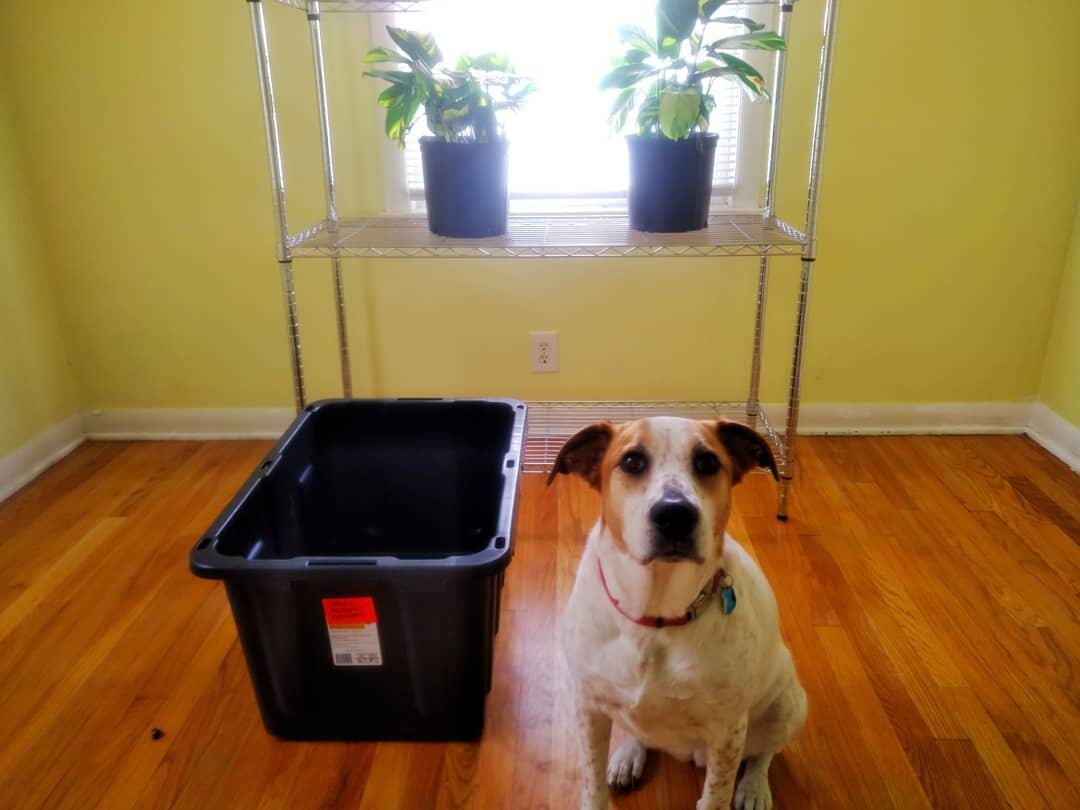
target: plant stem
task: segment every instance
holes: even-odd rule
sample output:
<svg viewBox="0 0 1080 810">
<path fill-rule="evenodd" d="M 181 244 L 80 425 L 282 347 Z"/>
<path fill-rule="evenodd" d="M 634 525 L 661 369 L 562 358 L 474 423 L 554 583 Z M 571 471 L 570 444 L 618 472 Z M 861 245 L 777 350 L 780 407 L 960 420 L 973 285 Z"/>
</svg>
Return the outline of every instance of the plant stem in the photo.
<svg viewBox="0 0 1080 810">
<path fill-rule="evenodd" d="M 694 51 L 693 58 L 693 63 L 691 67 L 689 80 L 692 80 L 697 71 L 697 66 L 700 52 L 705 40 L 705 33 L 711 21 L 712 20 L 705 20 L 701 28 L 700 37 L 697 46 Z"/>
</svg>

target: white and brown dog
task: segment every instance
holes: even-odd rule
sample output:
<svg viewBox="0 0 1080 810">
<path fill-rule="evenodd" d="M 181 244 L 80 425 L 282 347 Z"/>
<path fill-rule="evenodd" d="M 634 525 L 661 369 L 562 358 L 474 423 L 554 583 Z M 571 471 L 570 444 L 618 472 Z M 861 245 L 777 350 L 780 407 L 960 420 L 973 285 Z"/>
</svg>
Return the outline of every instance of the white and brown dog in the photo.
<svg viewBox="0 0 1080 810">
<path fill-rule="evenodd" d="M 548 483 L 559 473 L 577 473 L 601 493 L 601 515 L 589 535 L 565 615 L 562 636 L 572 680 L 584 755 L 582 809 L 608 808 L 608 789 L 625 790 L 639 784 L 649 747 L 708 768 L 698 810 L 725 810 L 734 798 L 736 810 L 767 810 L 773 806 L 767 773 L 771 759 L 800 731 L 806 717 L 806 697 L 780 633 L 775 598 L 761 569 L 725 531 L 731 508 L 731 489 L 747 471 L 760 466 L 777 473 L 774 458 L 765 440 L 752 429 L 733 422 L 702 422 L 677 418 L 652 418 L 617 426 L 603 422 L 581 430 L 561 449 Z M 607 760 L 613 720 L 633 736 Z M 736 790 L 736 776 L 743 759 L 747 765 Z"/>
</svg>

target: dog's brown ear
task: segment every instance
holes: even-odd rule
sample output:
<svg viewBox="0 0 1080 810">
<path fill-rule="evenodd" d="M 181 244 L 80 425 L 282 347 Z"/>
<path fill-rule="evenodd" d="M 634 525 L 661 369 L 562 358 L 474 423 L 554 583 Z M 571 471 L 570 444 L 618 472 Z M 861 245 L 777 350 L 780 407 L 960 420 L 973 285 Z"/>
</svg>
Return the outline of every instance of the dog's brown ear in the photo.
<svg viewBox="0 0 1080 810">
<path fill-rule="evenodd" d="M 732 484 L 738 483 L 746 472 L 758 467 L 770 470 L 774 478 L 779 479 L 778 471 L 772 451 L 765 439 L 753 429 L 740 423 L 721 420 L 716 425 L 717 435 L 731 457 L 734 467 L 732 474 Z"/>
<path fill-rule="evenodd" d="M 558 474 L 578 474 L 596 489 L 600 488 L 600 464 L 614 434 L 614 426 L 606 421 L 585 427 L 569 439 L 562 447 L 556 459 L 547 481 L 549 486 Z"/>
</svg>

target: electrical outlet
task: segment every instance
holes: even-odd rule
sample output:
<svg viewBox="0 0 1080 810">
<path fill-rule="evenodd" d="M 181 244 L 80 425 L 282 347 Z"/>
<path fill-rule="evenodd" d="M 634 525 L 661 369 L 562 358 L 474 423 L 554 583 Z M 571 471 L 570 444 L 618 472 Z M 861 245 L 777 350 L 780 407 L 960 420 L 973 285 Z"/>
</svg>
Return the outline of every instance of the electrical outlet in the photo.
<svg viewBox="0 0 1080 810">
<path fill-rule="evenodd" d="M 529 332 L 531 353 L 531 371 L 541 373 L 558 371 L 558 346 L 557 333 L 553 331 Z"/>
</svg>

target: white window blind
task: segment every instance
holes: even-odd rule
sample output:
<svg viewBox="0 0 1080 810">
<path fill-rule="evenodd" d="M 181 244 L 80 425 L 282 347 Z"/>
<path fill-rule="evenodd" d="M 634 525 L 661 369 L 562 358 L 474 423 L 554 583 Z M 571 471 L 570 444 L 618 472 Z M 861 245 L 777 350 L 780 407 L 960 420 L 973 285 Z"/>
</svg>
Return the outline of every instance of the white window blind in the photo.
<svg viewBox="0 0 1080 810">
<path fill-rule="evenodd" d="M 633 115 L 625 132 L 613 134 L 607 116 L 616 93 L 598 90 L 599 79 L 611 68 L 610 58 L 623 52 L 615 31 L 622 23 L 635 23 L 654 31 L 655 0 L 548 0 L 541 4 L 516 0 L 445 0 L 424 5 L 420 11 L 377 18 L 373 39 L 382 44 L 390 43 L 382 27 L 387 23 L 434 34 L 448 63 L 465 53 L 499 50 L 509 54 L 518 72 L 533 78 L 539 88 L 522 111 L 507 116 L 507 133 L 510 140 L 510 189 L 512 206 L 515 210 L 618 207 L 624 205 L 629 179 L 624 133 L 632 131 Z M 716 103 L 709 130 L 719 135 L 714 166 L 714 204 L 751 208 L 757 206 L 761 150 L 756 147 L 764 134 L 764 102 L 751 104 L 735 83 L 718 78 L 711 87 Z M 389 160 L 388 209 L 417 209 L 423 206 L 423 180 L 418 138 L 430 134 L 422 118 L 415 124 L 402 155 L 392 143 L 387 151 Z M 716 24 L 709 26 L 709 39 L 742 30 Z M 745 16 L 755 7 L 732 4 L 727 14 Z M 742 54 L 764 69 L 769 65 L 754 54 Z"/>
</svg>

